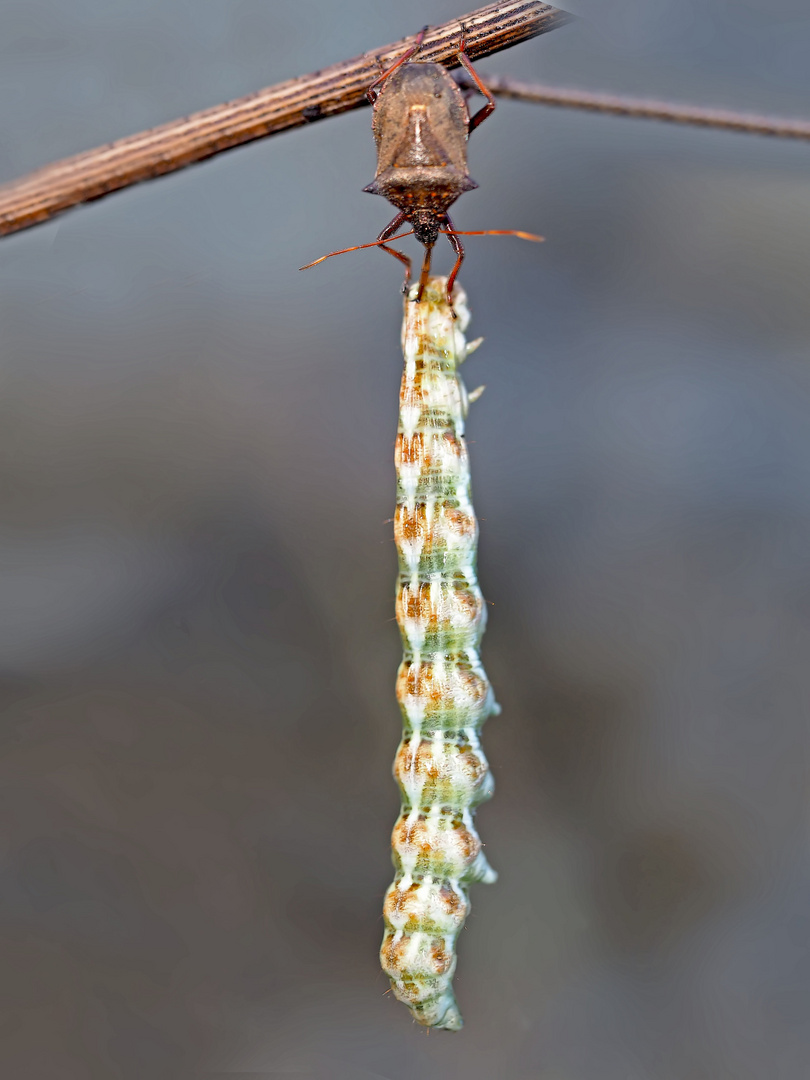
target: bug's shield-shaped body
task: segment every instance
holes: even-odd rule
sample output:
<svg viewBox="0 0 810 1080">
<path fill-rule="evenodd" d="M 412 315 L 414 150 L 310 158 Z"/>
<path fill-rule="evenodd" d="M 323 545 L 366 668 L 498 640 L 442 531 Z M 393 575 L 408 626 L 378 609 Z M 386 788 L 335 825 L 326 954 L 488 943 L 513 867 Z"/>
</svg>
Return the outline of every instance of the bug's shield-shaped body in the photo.
<svg viewBox="0 0 810 1080">
<path fill-rule="evenodd" d="M 402 794 L 402 810 L 391 837 L 396 878 L 386 894 L 381 961 L 396 994 L 420 1024 L 457 1031 L 463 1024 L 451 987 L 456 963 L 455 942 L 470 909 L 466 889 L 473 880 L 495 881 L 473 823 L 474 808 L 492 794 L 492 779 L 478 736 L 485 718 L 499 710 L 478 653 L 487 615 L 476 575 L 477 523 L 471 502 L 468 457 L 463 435 L 468 398 L 457 368 L 469 352 L 463 333 L 469 320 L 465 296 L 457 286 L 453 297 L 454 319 L 443 278 L 430 278 L 420 303 L 404 302 L 403 348 L 405 364 L 401 388 L 396 460 L 398 484 L 395 531 L 399 562 L 397 614 L 405 651 L 396 686 L 405 728 L 393 770 Z"/>
<path fill-rule="evenodd" d="M 401 65 L 384 83 L 375 103 L 372 127 L 378 151 L 376 179 L 364 190 L 382 196 L 408 215 L 421 210 L 442 215 L 463 192 L 478 186 L 468 175 L 467 148 L 469 117 L 463 94 L 444 66 L 432 63 L 412 62 Z"/>
</svg>

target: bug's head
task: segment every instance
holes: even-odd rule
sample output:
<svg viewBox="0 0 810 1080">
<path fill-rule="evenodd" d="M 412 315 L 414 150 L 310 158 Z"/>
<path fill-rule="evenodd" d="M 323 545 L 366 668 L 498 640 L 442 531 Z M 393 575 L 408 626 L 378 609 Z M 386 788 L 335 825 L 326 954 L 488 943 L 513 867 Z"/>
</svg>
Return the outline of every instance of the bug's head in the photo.
<svg viewBox="0 0 810 1080">
<path fill-rule="evenodd" d="M 414 234 L 419 242 L 427 247 L 435 245 L 442 222 L 433 211 L 427 210 L 423 211 L 415 211 L 409 218 L 414 230 Z"/>
</svg>

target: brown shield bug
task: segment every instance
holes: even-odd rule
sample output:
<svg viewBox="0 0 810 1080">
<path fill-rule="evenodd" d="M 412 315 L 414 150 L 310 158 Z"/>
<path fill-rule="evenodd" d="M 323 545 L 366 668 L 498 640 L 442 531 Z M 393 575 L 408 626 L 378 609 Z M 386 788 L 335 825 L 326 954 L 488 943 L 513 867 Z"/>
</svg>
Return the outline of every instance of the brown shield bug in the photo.
<svg viewBox="0 0 810 1080">
<path fill-rule="evenodd" d="M 418 295 L 420 300 L 429 273 L 432 249 L 440 231 L 446 231 L 457 258 L 447 283 L 449 296 L 465 254 L 447 211 L 462 193 L 478 186 L 469 175 L 467 163 L 467 141 L 470 133 L 495 110 L 495 100 L 478 77 L 465 52 L 463 30 L 457 56 L 488 102 L 470 118 L 463 94 L 445 66 L 435 63 L 409 62 L 421 46 L 427 27 L 420 32 L 416 44 L 371 86 L 367 92 L 374 109 L 372 127 L 379 155 L 375 180 L 363 190 L 383 196 L 400 211 L 378 237 L 378 243 L 407 266 L 406 288 L 410 280 L 410 259 L 381 243 L 392 237 L 406 221 L 412 226 L 417 239 L 426 247 Z"/>
<path fill-rule="evenodd" d="M 457 259 L 447 281 L 448 301 L 465 255 L 459 235 L 514 235 L 533 240 L 543 239 L 532 234 L 508 230 L 491 230 L 459 234 L 446 211 L 463 193 L 478 186 L 469 174 L 467 163 L 467 138 L 495 109 L 495 99 L 477 75 L 466 52 L 463 27 L 457 57 L 487 101 L 478 111 L 470 117 L 464 94 L 444 65 L 413 60 L 429 27 L 423 27 L 414 46 L 379 76 L 366 92 L 373 107 L 372 127 L 378 154 L 376 177 L 363 191 L 383 196 L 399 210 L 396 216 L 380 234 L 375 242 L 333 252 L 301 268 L 305 269 L 331 256 L 378 245 L 406 265 L 405 293 L 410 287 L 411 261 L 405 254 L 388 246 L 388 242 L 410 233 L 394 236 L 403 224 L 409 223 L 415 236 L 426 247 L 415 301 L 420 301 L 430 272 L 432 249 L 440 233 L 447 235 Z"/>
</svg>

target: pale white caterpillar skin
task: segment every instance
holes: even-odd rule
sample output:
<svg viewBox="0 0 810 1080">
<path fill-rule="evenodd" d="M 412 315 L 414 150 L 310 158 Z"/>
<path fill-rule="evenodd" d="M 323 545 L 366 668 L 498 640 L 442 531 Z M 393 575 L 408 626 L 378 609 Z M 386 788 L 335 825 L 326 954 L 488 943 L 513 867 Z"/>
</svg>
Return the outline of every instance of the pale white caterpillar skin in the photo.
<svg viewBox="0 0 810 1080">
<path fill-rule="evenodd" d="M 469 399 L 457 369 L 476 343 L 468 347 L 464 335 L 469 319 L 465 295 L 457 284 L 453 296 L 456 320 L 446 299 L 446 278 L 430 278 L 421 302 L 412 302 L 416 286 L 405 300 L 402 339 L 404 362 L 396 452 L 397 488 L 395 531 L 399 565 L 396 611 L 405 650 L 397 681 L 397 695 L 403 715 L 403 735 L 393 769 L 402 794 L 402 809 L 391 839 L 396 876 L 385 897 L 381 962 L 397 998 L 407 1004 L 416 1020 L 426 1026 L 458 1031 L 463 1023 L 451 986 L 456 964 L 456 940 L 470 909 L 466 889 L 472 881 L 495 882 L 497 875 L 487 863 L 473 821 L 474 808 L 493 793 L 492 777 L 478 735 L 486 718 L 499 710 L 478 653 L 487 613 L 476 575 L 478 527 L 471 501 L 468 457 L 463 435 Z"/>
</svg>

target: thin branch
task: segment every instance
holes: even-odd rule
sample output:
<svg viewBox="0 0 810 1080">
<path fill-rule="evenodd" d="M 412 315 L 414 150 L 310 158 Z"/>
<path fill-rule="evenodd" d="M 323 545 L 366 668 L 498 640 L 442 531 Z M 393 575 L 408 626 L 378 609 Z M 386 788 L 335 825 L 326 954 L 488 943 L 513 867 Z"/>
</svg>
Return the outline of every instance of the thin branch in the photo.
<svg viewBox="0 0 810 1080">
<path fill-rule="evenodd" d="M 498 96 L 534 103 L 633 117 L 747 133 L 810 141 L 810 120 L 773 117 L 725 110 L 673 104 L 652 100 L 590 92 L 522 82 L 506 77 L 484 75 L 483 79 L 490 90 Z M 456 80 L 464 89 L 475 89 L 474 84 L 466 73 L 456 74 Z"/>
<path fill-rule="evenodd" d="M 36 225 L 73 206 L 187 166 L 248 142 L 366 105 L 366 89 L 384 67 L 416 41 L 411 37 L 307 76 L 300 77 L 47 166 L 0 188 L 0 236 Z M 484 57 L 570 22 L 572 16 L 538 0 L 508 0 L 481 8 L 427 32 L 419 58 L 456 67 L 462 25 L 466 33 L 466 49 L 473 59 Z"/>
</svg>

